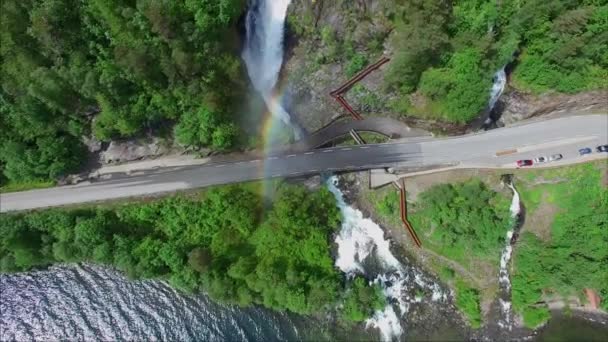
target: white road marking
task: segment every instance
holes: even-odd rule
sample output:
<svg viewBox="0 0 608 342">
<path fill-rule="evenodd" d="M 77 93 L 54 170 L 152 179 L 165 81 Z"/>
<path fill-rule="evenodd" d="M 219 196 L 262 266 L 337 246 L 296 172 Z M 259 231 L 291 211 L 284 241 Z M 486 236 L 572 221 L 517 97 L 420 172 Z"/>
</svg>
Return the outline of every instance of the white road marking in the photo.
<svg viewBox="0 0 608 342">
<path fill-rule="evenodd" d="M 362 146 L 359 148 L 364 149 L 368 149 L 371 147 L 367 146 Z"/>
<path fill-rule="evenodd" d="M 325 150 L 321 152 L 326 153 L 327 153 L 335 151 L 333 150 Z"/>
<path fill-rule="evenodd" d="M 315 153 L 316 152 L 307 152 L 304 154 L 309 155 L 311 155 Z"/>
<path fill-rule="evenodd" d="M 318 170 L 316 169 L 312 169 L 312 170 L 307 171 L 309 172 L 318 172 Z"/>
<path fill-rule="evenodd" d="M 251 160 L 250 163 L 256 163 L 260 161 L 261 160 L 257 159 L 255 160 Z"/>
<path fill-rule="evenodd" d="M 280 174 L 274 174 L 270 177 L 274 177 L 272 178 L 276 177 L 280 177 L 282 175 Z"/>
<path fill-rule="evenodd" d="M 351 148 L 342 148 L 341 150 L 344 151 L 348 151 L 353 149 Z"/>
<path fill-rule="evenodd" d="M 588 136 L 586 137 L 581 137 L 565 139 L 561 138 L 548 142 L 531 145 L 524 146 L 517 148 L 517 153 L 521 153 L 538 150 L 551 148 L 554 147 L 568 145 L 582 142 L 587 141 L 594 140 L 598 137 L 592 136 Z"/>
<path fill-rule="evenodd" d="M 268 160 L 274 160 L 278 159 L 278 157 L 268 157 Z"/>
<path fill-rule="evenodd" d="M 295 157 L 297 155 L 294 154 L 290 154 L 292 155 L 288 155 L 287 158 Z"/>
<path fill-rule="evenodd" d="M 215 168 L 220 168 L 225 166 L 227 164 L 219 164 L 221 165 L 216 165 Z"/>
</svg>

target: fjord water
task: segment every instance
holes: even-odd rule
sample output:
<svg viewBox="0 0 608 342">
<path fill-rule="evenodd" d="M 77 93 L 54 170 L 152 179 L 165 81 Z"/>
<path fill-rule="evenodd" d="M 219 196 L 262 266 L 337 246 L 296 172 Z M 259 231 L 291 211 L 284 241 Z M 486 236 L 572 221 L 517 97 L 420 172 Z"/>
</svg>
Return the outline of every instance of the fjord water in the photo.
<svg viewBox="0 0 608 342">
<path fill-rule="evenodd" d="M 275 312 L 257 307 L 244 309 L 219 304 L 202 295 L 185 295 L 161 281 L 145 280 L 131 281 L 119 272 L 106 268 L 85 264 L 52 267 L 48 270 L 0 276 L 0 341 L 14 340 L 18 341 L 39 340 L 45 341 L 71 339 L 82 340 L 117 340 L 210 341 L 259 341 L 328 340 L 314 320 L 299 316 Z"/>
</svg>

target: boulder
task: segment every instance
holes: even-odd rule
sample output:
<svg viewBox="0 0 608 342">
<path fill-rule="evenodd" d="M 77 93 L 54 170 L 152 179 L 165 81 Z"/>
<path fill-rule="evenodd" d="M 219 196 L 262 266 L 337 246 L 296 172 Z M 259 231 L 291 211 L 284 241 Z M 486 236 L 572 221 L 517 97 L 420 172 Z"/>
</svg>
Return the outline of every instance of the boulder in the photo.
<svg viewBox="0 0 608 342">
<path fill-rule="evenodd" d="M 109 144 L 107 150 L 103 151 L 100 156 L 100 162 L 103 164 L 108 164 L 119 163 L 143 159 L 146 158 L 155 157 L 167 153 L 168 149 L 162 146 L 158 138 L 152 138 L 151 141 L 130 140 L 121 142 L 113 141 Z"/>
</svg>

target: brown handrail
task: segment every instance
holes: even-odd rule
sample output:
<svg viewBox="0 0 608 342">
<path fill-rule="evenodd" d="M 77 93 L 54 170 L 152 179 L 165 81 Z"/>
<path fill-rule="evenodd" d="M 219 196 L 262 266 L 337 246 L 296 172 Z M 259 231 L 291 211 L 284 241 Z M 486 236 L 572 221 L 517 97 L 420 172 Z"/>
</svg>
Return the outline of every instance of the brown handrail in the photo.
<svg viewBox="0 0 608 342">
<path fill-rule="evenodd" d="M 352 108 L 342 96 L 339 95 L 334 98 L 351 114 L 351 116 L 356 120 L 361 120 L 363 119 L 361 115 Z"/>
<path fill-rule="evenodd" d="M 389 61 L 390 59 L 384 56 L 376 62 L 368 66 L 360 71 L 347 81 L 341 86 L 337 89 L 331 92 L 330 91 L 330 96 L 335 97 L 340 95 L 344 93 L 350 89 L 354 84 L 361 80 L 370 73 Z"/>
<path fill-rule="evenodd" d="M 399 186 L 400 194 L 400 199 L 401 219 L 408 231 L 412 239 L 417 246 L 417 247 L 421 247 L 421 242 L 411 224 L 407 218 L 407 207 L 405 187 L 403 180 L 401 182 L 401 186 Z"/>
<path fill-rule="evenodd" d="M 351 115 L 355 120 L 361 120 L 364 118 L 353 109 L 342 95 L 346 92 L 357 82 L 361 80 L 370 73 L 389 61 L 390 59 L 384 56 L 376 62 L 366 67 L 362 70 L 357 73 L 350 79 L 343 84 L 337 89 L 330 92 L 330 96 L 337 100 Z"/>
</svg>

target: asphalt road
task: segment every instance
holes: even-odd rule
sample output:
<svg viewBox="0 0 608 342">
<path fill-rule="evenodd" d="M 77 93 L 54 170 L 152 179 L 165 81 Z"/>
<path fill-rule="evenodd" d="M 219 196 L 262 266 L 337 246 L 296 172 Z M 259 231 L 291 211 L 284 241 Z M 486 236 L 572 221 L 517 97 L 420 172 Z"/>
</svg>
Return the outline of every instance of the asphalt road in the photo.
<svg viewBox="0 0 608 342">
<path fill-rule="evenodd" d="M 237 182 L 277 177 L 291 177 L 330 171 L 358 170 L 398 166 L 415 168 L 452 166 L 478 168 L 514 168 L 516 160 L 561 153 L 565 157 L 561 162 L 547 164 L 547 166 L 580 162 L 581 158 L 597 158 L 596 146 L 608 143 L 608 115 L 590 115 L 569 117 L 536 122 L 469 135 L 442 139 L 428 138 L 418 138 L 408 141 L 394 143 L 332 148 L 289 154 L 273 155 L 264 159 L 246 160 L 227 163 L 168 168 L 154 171 L 145 171 L 127 176 L 123 174 L 111 174 L 109 179 L 103 179 L 93 182 L 84 182 L 77 185 L 5 194 L 0 194 L 0 212 L 31 209 L 146 195 Z M 578 148 L 589 147 L 594 148 L 594 155 L 583 157 L 578 156 Z"/>
</svg>

